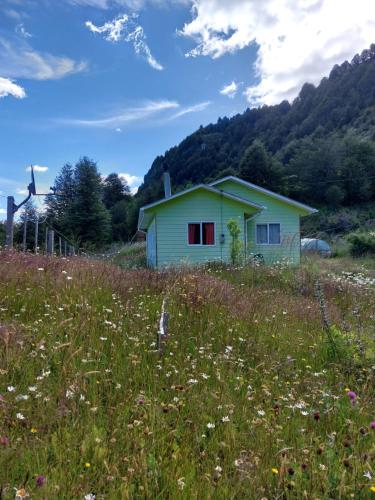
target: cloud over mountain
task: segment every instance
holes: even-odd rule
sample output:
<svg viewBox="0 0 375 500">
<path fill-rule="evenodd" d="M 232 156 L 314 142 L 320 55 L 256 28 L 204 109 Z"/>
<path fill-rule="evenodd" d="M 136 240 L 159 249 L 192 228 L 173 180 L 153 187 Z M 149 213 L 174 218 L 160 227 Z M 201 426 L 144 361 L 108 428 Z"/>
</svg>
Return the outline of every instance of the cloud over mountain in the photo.
<svg viewBox="0 0 375 500">
<path fill-rule="evenodd" d="M 329 72 L 333 65 L 351 57 L 355 53 L 367 47 L 374 41 L 375 19 L 375 3 L 370 0 L 284 0 L 192 0 L 193 10 L 193 20 L 183 25 L 182 34 L 195 40 L 197 44 L 187 55 L 191 57 L 206 56 L 217 58 L 229 53 L 233 53 L 255 43 L 259 47 L 255 67 L 259 83 L 246 89 L 246 94 L 251 104 L 271 104 L 295 97 L 304 82 L 318 83 L 322 77 Z"/>
</svg>

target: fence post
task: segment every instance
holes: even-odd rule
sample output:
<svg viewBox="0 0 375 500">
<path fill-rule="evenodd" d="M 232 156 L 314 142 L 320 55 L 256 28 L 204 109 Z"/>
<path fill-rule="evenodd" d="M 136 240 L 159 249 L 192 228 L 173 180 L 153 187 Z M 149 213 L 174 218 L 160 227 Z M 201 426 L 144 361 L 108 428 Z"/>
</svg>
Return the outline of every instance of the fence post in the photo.
<svg viewBox="0 0 375 500">
<path fill-rule="evenodd" d="M 26 252 L 27 236 L 27 226 L 28 218 L 26 212 L 25 215 L 23 231 L 23 252 Z"/>
<path fill-rule="evenodd" d="M 48 245 L 47 254 L 53 256 L 54 254 L 54 232 L 55 231 L 52 230 L 48 231 Z"/>
<path fill-rule="evenodd" d="M 67 254 L 67 242 L 68 241 L 64 240 L 64 255 L 66 258 Z"/>
<path fill-rule="evenodd" d="M 47 255 L 48 251 L 48 226 L 46 226 L 45 237 L 45 252 Z"/>
<path fill-rule="evenodd" d="M 39 221 L 38 216 L 36 216 L 35 227 L 35 247 L 34 249 L 36 255 L 38 252 L 38 241 L 39 225 Z"/>
<path fill-rule="evenodd" d="M 59 254 L 61 258 L 62 255 L 62 240 L 60 236 L 59 238 Z"/>
<path fill-rule="evenodd" d="M 7 199 L 7 213 L 6 236 L 6 246 L 9 250 L 13 248 L 14 228 L 14 211 L 15 207 L 14 198 L 13 196 L 8 196 Z"/>
</svg>

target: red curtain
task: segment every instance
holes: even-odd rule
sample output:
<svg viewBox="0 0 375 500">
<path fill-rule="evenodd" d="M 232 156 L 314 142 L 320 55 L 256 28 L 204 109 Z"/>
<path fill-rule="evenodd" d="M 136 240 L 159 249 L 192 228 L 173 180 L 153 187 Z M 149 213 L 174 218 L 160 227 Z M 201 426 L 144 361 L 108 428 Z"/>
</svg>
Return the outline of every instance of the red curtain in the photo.
<svg viewBox="0 0 375 500">
<path fill-rule="evenodd" d="M 214 237 L 215 239 L 214 232 L 214 223 L 203 223 L 203 244 L 210 245 L 214 245 Z"/>
<path fill-rule="evenodd" d="M 189 224 L 188 227 L 188 241 L 190 245 L 199 244 L 200 244 L 200 225 L 198 224 Z"/>
</svg>

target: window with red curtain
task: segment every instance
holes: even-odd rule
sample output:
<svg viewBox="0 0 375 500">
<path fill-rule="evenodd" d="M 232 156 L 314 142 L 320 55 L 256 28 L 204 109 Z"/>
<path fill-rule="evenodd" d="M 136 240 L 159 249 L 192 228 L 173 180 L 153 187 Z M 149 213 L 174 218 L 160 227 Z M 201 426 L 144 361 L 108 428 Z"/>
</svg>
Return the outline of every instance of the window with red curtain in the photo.
<svg viewBox="0 0 375 500">
<path fill-rule="evenodd" d="M 189 223 L 188 226 L 188 241 L 189 245 L 200 245 L 201 243 L 201 227 L 200 223 Z"/>
<path fill-rule="evenodd" d="M 214 223 L 209 222 L 206 222 L 202 223 L 202 240 L 203 245 L 213 245 L 215 244 Z"/>
</svg>

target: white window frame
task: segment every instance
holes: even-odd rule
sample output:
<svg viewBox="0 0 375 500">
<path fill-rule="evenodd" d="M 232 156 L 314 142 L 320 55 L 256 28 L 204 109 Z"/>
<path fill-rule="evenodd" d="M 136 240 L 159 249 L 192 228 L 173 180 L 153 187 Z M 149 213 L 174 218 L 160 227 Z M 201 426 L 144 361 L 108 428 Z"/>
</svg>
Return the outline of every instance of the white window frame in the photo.
<svg viewBox="0 0 375 500">
<path fill-rule="evenodd" d="M 204 221 L 189 221 L 186 226 L 187 230 L 187 245 L 190 247 L 212 247 L 216 246 L 216 222 L 207 220 L 202 220 Z M 207 224 L 205 223 L 213 224 L 214 226 L 214 244 L 211 245 L 203 244 L 203 224 Z M 200 226 L 200 239 L 201 243 L 199 244 L 190 244 L 189 241 L 189 225 L 192 224 L 199 224 Z"/>
<path fill-rule="evenodd" d="M 256 245 L 259 246 L 280 246 L 282 241 L 282 227 L 280 222 L 260 222 L 255 225 L 255 237 Z M 280 242 L 278 243 L 270 243 L 269 240 L 269 226 L 272 225 L 277 225 L 275 224 L 279 225 L 280 229 Z M 267 227 L 267 243 L 259 243 L 258 240 L 258 234 L 257 227 L 259 226 L 263 226 L 266 225 Z"/>
</svg>

